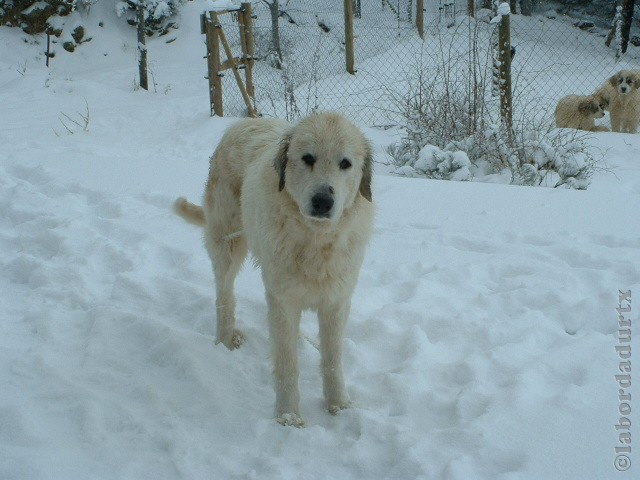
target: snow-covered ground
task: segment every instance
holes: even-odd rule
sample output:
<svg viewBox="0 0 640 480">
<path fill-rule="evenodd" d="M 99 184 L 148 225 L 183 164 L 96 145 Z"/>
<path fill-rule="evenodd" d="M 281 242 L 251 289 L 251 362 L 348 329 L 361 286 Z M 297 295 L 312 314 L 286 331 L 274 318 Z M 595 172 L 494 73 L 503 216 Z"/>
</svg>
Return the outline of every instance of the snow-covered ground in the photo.
<svg viewBox="0 0 640 480">
<path fill-rule="evenodd" d="M 375 227 L 356 291 L 345 342 L 345 371 L 353 407 L 333 417 L 323 410 L 315 317 L 304 315 L 300 342 L 302 410 L 307 428 L 284 428 L 274 421 L 265 299 L 259 274 L 248 262 L 237 281 L 238 319 L 248 342 L 233 353 L 213 343 L 215 322 L 213 278 L 199 231 L 170 213 L 175 196 L 200 197 L 210 155 L 231 119 L 210 118 L 197 15 L 204 1 L 186 3 L 177 41 L 151 40 L 150 52 L 158 93 L 135 91 L 134 32 L 117 23 L 111 10 L 97 4 L 92 15 L 105 17 L 105 33 L 71 54 L 59 53 L 47 71 L 39 47 L 22 42 L 22 32 L 0 27 L 0 415 L 0 479 L 256 479 L 629 480 L 640 472 L 640 395 L 632 356 L 632 401 L 619 397 L 618 315 L 619 291 L 631 290 L 632 352 L 639 356 L 640 281 L 640 135 L 605 133 L 592 137 L 592 150 L 606 159 L 607 171 L 598 172 L 586 191 L 402 178 L 388 175 L 384 150 L 393 134 L 363 127 L 375 146 L 379 162 L 374 180 Z M 631 405 L 631 469 L 620 473 L 614 466 L 621 428 L 615 429 L 627 404 Z M 81 127 L 89 112 L 87 132 Z"/>
</svg>

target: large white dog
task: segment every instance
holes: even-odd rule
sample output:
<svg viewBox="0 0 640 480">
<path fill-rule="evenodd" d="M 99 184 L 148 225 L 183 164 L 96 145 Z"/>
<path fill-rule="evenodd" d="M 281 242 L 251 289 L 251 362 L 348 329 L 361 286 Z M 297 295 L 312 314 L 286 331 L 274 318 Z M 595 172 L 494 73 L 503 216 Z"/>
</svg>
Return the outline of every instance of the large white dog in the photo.
<svg viewBox="0 0 640 480">
<path fill-rule="evenodd" d="M 299 403 L 297 346 L 301 313 L 305 308 L 318 312 L 324 396 L 327 408 L 332 414 L 350 405 L 342 370 L 343 333 L 350 309 L 350 302 L 372 227 L 373 213 L 371 190 L 372 163 L 371 148 L 364 136 L 352 123 L 336 113 L 313 114 L 294 125 L 279 120 L 259 119 L 244 120 L 228 128 L 212 157 L 204 197 L 204 208 L 180 198 L 175 202 L 175 211 L 188 221 L 204 227 L 206 248 L 212 261 L 216 284 L 217 341 L 230 349 L 237 348 L 243 341 L 243 334 L 235 328 L 235 312 L 234 281 L 249 248 L 261 269 L 266 293 L 275 382 L 276 401 L 275 412 L 279 422 L 286 425 L 302 426 Z"/>
</svg>

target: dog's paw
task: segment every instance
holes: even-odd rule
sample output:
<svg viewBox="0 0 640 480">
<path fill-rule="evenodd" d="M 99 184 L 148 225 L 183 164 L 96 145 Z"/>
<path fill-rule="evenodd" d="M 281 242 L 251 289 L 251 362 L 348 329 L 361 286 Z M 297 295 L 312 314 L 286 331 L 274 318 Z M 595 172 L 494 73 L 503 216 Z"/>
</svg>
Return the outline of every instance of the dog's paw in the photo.
<svg viewBox="0 0 640 480">
<path fill-rule="evenodd" d="M 335 415 L 340 411 L 351 407 L 351 402 L 349 401 L 344 401 L 346 402 L 341 402 L 331 403 L 327 405 L 327 410 L 330 414 Z"/>
<path fill-rule="evenodd" d="M 216 344 L 222 343 L 224 345 L 230 350 L 238 349 L 245 341 L 245 337 L 243 333 L 239 330 L 234 329 L 233 334 L 229 338 L 223 339 L 217 339 Z"/>
<path fill-rule="evenodd" d="M 304 421 L 298 414 L 292 413 L 284 413 L 279 415 L 276 419 L 277 422 L 284 426 L 292 426 L 298 428 L 302 428 L 306 425 Z"/>
<path fill-rule="evenodd" d="M 231 340 L 232 347 L 230 347 L 230 349 L 234 349 L 238 348 L 243 344 L 245 340 L 245 336 L 242 332 L 238 330 L 234 330 L 234 332 L 232 336 L 232 342 Z"/>
</svg>

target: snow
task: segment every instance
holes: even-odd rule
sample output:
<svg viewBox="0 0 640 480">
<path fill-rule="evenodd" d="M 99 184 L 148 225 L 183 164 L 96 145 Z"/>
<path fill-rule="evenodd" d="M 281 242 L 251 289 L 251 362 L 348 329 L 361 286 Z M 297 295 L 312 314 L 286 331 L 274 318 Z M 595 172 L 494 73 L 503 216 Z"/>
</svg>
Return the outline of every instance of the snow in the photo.
<svg viewBox="0 0 640 480">
<path fill-rule="evenodd" d="M 205 0 L 203 11 L 214 11 L 235 10 L 239 8 L 239 2 L 232 0 Z"/>
<path fill-rule="evenodd" d="M 619 421 L 618 291 L 632 290 L 631 341 L 638 346 L 640 282 L 640 135 L 600 133 L 590 139 L 594 154 L 603 152 L 607 168 L 596 173 L 587 191 L 406 178 L 387 174 L 385 148 L 394 141 L 394 132 L 362 127 L 374 145 L 377 161 L 373 196 L 377 211 L 373 237 L 362 268 L 345 337 L 345 373 L 353 407 L 333 416 L 323 410 L 315 316 L 304 315 L 300 342 L 301 406 L 307 428 L 285 428 L 274 421 L 265 298 L 259 272 L 248 262 L 236 281 L 238 319 L 248 341 L 236 352 L 214 344 L 215 319 L 213 277 L 200 232 L 171 213 L 171 203 L 179 195 L 199 200 L 211 153 L 233 118 L 210 118 L 199 19 L 204 2 L 185 2 L 176 42 L 149 38 L 148 47 L 157 92 L 134 90 L 136 34 L 117 18 L 110 1 L 92 6 L 91 29 L 105 28 L 71 55 L 58 48 L 50 70 L 45 69 L 42 44 L 25 43 L 19 30 L 0 27 L 0 384 L 0 479 L 307 479 L 582 480 L 586 478 L 625 480 L 637 477 L 640 444 L 631 443 L 631 470 L 619 473 L 614 467 Z M 631 432 L 637 437 L 638 382 L 631 384 Z M 87 109 L 90 119 L 86 132 L 80 125 Z"/>
<path fill-rule="evenodd" d="M 502 16 L 507 15 L 509 15 L 511 12 L 510 8 L 510 4 L 506 2 L 505 2 L 498 4 L 497 10 L 497 14 Z"/>
<path fill-rule="evenodd" d="M 503 2 L 498 5 L 496 12 L 496 16 L 490 20 L 490 23 L 499 23 L 501 20 L 503 16 L 510 15 L 511 12 L 509 3 Z"/>
</svg>

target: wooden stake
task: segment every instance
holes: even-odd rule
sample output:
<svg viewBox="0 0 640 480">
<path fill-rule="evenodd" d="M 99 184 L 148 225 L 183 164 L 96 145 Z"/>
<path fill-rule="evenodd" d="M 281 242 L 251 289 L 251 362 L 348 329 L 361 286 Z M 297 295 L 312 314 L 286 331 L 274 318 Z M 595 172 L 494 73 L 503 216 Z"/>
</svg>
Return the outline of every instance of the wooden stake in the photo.
<svg viewBox="0 0 640 480">
<path fill-rule="evenodd" d="M 138 42 L 139 64 L 140 87 L 148 91 L 147 61 L 147 51 L 145 39 L 144 20 L 144 7 L 141 0 L 138 0 L 137 11 L 137 36 Z"/>
<path fill-rule="evenodd" d="M 246 88 L 250 97 L 255 98 L 255 91 L 253 83 L 254 48 L 253 25 L 252 10 L 251 3 L 247 2 L 241 3 L 242 11 L 241 36 L 243 48 L 245 69 Z"/>
<path fill-rule="evenodd" d="M 421 39 L 424 39 L 424 0 L 416 0 L 416 24 L 418 32 Z"/>
<path fill-rule="evenodd" d="M 356 72 L 354 65 L 355 64 L 354 55 L 354 44 L 353 21 L 353 7 L 352 0 L 344 0 L 345 37 L 346 70 L 349 74 L 355 74 Z"/>
<path fill-rule="evenodd" d="M 51 57 L 50 50 L 50 34 L 47 30 L 47 41 L 46 60 L 46 66 L 49 67 L 49 62 Z"/>
<path fill-rule="evenodd" d="M 500 64 L 499 69 L 499 85 L 500 97 L 501 115 L 506 127 L 508 128 L 509 138 L 511 138 L 512 124 L 512 93 L 511 70 L 511 55 L 510 32 L 510 15 L 503 15 L 500 23 L 498 35 L 498 56 Z"/>
<path fill-rule="evenodd" d="M 222 97 L 222 83 L 220 63 L 219 29 L 214 26 L 218 24 L 218 17 L 214 12 L 210 12 L 210 18 L 205 20 L 205 28 L 208 54 L 207 58 L 208 62 L 208 73 L 209 79 L 210 101 L 211 115 L 224 116 Z"/>
<path fill-rule="evenodd" d="M 256 117 L 256 113 L 254 109 L 247 91 L 238 71 L 237 65 L 234 58 L 230 47 L 226 39 L 226 37 L 222 29 L 218 23 L 215 27 L 218 31 L 219 38 L 225 51 L 228 61 L 232 64 L 231 69 L 233 73 L 248 111 L 250 117 Z"/>
</svg>

